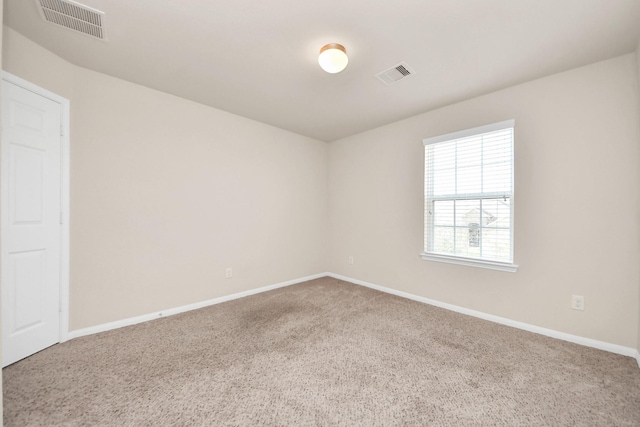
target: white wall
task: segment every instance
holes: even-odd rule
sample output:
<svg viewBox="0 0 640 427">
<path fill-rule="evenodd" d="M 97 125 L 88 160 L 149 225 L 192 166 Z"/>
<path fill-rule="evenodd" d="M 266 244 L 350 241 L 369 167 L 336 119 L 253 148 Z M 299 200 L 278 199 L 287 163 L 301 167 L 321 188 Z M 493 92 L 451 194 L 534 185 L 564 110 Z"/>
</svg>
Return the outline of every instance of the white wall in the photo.
<svg viewBox="0 0 640 427">
<path fill-rule="evenodd" d="M 78 329 L 192 303 L 323 272 L 325 264 L 327 213 L 327 144 L 69 64 L 5 26 L 4 69 L 71 100 L 71 239 L 70 330 Z M 233 278 L 225 280 L 225 267 L 233 267 Z"/>
<path fill-rule="evenodd" d="M 639 190 L 638 81 L 634 54 L 630 54 L 479 97 L 331 143 L 329 154 L 329 271 L 413 294 L 539 326 L 628 347 L 636 347 L 638 339 L 639 230 L 638 225 Z M 423 138 L 514 118 L 515 122 L 515 262 L 521 266 L 516 274 L 421 260 L 419 254 L 423 249 Z M 586 310 L 582 312 L 570 309 L 571 294 L 584 295 Z M 354 266 L 347 263 L 349 255 L 354 255 Z"/>
</svg>

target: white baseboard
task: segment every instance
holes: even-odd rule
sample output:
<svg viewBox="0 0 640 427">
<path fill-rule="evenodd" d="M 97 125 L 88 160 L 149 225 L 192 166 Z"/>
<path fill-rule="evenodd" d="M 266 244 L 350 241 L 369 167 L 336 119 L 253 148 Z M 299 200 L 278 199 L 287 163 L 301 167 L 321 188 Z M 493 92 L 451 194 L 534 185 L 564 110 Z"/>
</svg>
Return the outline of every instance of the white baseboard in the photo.
<svg viewBox="0 0 640 427">
<path fill-rule="evenodd" d="M 566 341 L 614 353 L 636 358 L 640 368 L 640 355 L 637 349 L 578 336 L 541 327 L 493 315 L 438 301 L 370 283 L 344 276 L 332 273 L 327 273 L 327 275 L 334 278 L 402 297 L 478 318 L 531 332 Z"/>
<path fill-rule="evenodd" d="M 262 287 L 200 302 L 182 306 L 134 317 L 76 330 L 68 332 L 67 339 L 71 339 L 79 337 L 107 331 L 148 321 L 210 306 L 248 296 L 276 289 L 327 276 L 327 272 L 305 277 Z"/>
<path fill-rule="evenodd" d="M 640 368 L 640 352 L 636 349 L 561 332 L 497 316 L 434 300 L 341 275 L 327 272 L 275 284 L 213 299 L 121 320 L 72 331 L 68 333 L 67 338 L 70 339 L 107 331 L 189 311 L 256 294 L 327 276 L 387 293 L 474 317 L 558 339 L 602 350 L 635 358 Z"/>
</svg>

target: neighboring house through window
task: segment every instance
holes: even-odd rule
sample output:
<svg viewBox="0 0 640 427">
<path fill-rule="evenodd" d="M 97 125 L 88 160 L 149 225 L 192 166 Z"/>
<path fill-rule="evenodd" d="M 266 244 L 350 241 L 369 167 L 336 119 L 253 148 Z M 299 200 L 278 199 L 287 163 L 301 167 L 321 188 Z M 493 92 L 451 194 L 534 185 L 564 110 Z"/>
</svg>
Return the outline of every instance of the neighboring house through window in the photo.
<svg viewBox="0 0 640 427">
<path fill-rule="evenodd" d="M 439 261 L 511 271 L 516 271 L 517 267 L 513 262 L 513 177 L 514 119 L 502 122 L 435 137 L 425 139 L 425 178 L 424 191 L 425 197 L 424 222 L 425 230 L 423 259 Z"/>
</svg>

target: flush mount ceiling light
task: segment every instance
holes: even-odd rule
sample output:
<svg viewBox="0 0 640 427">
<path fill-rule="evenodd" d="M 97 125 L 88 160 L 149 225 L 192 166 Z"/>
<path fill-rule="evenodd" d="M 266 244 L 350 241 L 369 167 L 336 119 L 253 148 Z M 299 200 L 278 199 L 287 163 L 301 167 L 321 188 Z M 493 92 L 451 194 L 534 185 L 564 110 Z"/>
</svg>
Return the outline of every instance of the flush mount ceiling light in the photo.
<svg viewBox="0 0 640 427">
<path fill-rule="evenodd" d="M 320 49 L 320 54 L 318 60 L 320 67 L 325 71 L 329 73 L 337 73 L 345 69 L 348 63 L 348 59 L 345 48 L 340 44 L 332 43 L 324 46 Z"/>
</svg>

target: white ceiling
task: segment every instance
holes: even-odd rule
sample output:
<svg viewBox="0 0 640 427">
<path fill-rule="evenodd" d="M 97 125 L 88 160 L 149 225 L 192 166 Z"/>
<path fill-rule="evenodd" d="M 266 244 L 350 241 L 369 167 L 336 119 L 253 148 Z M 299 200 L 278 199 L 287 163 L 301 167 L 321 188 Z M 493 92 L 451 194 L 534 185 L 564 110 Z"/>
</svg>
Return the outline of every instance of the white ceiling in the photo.
<svg viewBox="0 0 640 427">
<path fill-rule="evenodd" d="M 74 64 L 325 141 L 331 141 L 439 107 L 523 82 L 634 51 L 640 35 L 640 0 L 270 0 L 266 1 L 250 0 L 79 0 L 83 4 L 106 12 L 107 43 L 43 22 L 33 0 L 4 0 L 4 20 L 7 25 Z M 317 64 L 317 53 L 324 44 L 333 42 L 344 44 L 350 57 L 348 68 L 335 76 L 323 72 Z M 379 72 L 404 61 L 416 72 L 415 76 L 387 87 L 373 76 Z"/>
</svg>

